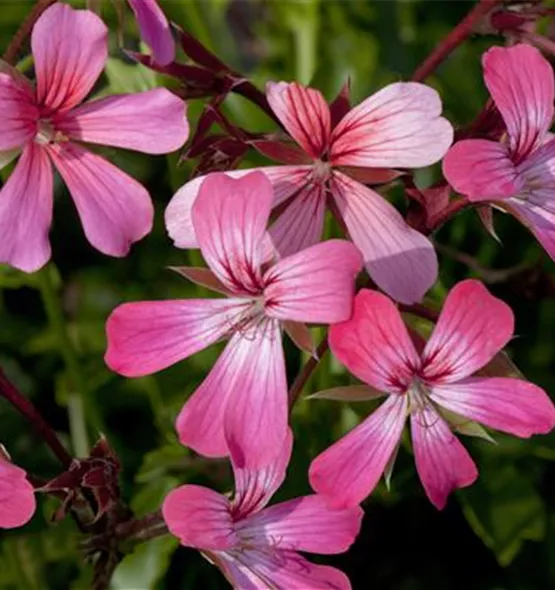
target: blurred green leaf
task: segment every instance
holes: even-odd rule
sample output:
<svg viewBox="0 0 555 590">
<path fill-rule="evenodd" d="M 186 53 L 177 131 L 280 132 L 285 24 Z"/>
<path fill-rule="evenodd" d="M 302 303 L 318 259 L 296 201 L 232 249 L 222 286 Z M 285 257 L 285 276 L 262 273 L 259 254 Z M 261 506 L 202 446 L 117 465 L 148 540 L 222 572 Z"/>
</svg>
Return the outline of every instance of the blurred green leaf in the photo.
<svg viewBox="0 0 555 590">
<path fill-rule="evenodd" d="M 544 537 L 546 525 L 545 507 L 541 498 L 525 474 L 519 472 L 514 465 L 503 463 L 491 464 L 488 469 L 483 468 L 481 476 L 475 484 L 460 494 L 464 512 L 473 529 L 494 552 L 501 565 L 508 565 L 515 557 L 521 548 L 523 542 L 527 540 L 541 541 Z"/>
<path fill-rule="evenodd" d="M 164 574 L 168 566 L 172 554 L 179 545 L 178 541 L 169 535 L 154 539 L 137 546 L 133 553 L 126 556 L 118 566 L 115 572 L 110 585 L 110 590 L 151 590 L 155 584 Z"/>
</svg>

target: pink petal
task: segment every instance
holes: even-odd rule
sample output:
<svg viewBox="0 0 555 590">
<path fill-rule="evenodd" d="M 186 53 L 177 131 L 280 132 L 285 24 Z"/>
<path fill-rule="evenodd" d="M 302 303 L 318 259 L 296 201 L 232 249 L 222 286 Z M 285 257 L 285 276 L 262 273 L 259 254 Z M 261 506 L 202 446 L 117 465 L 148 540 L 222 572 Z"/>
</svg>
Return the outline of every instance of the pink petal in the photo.
<svg viewBox="0 0 555 590">
<path fill-rule="evenodd" d="M 436 386 L 432 388 L 432 399 L 445 408 L 491 428 L 526 438 L 534 434 L 546 434 L 552 430 L 555 425 L 555 407 L 546 393 L 541 388 L 527 381 L 511 378 L 470 378 L 455 383 Z"/>
<path fill-rule="evenodd" d="M 260 267 L 263 260 L 263 241 L 272 206 L 273 194 L 272 187 L 267 177 L 261 172 L 253 172 L 240 178 L 235 179 L 223 173 L 209 174 L 202 183 L 192 210 L 192 217 L 196 235 L 203 255 L 209 266 L 223 284 L 233 292 L 241 295 L 260 294 L 262 284 Z"/>
<path fill-rule="evenodd" d="M 163 66 L 167 65 L 175 59 L 175 45 L 168 21 L 156 0 L 128 0 L 138 22 L 141 36 L 145 43 L 150 46 L 153 52 L 153 57 L 158 64 Z"/>
<path fill-rule="evenodd" d="M 262 467 L 252 467 L 245 465 L 243 453 L 238 448 L 230 447 L 230 452 L 235 481 L 235 495 L 232 505 L 232 510 L 236 519 L 245 517 L 246 515 L 256 513 L 266 506 L 268 502 L 284 481 L 288 464 L 291 456 L 293 441 L 292 431 L 289 431 L 284 440 L 279 452 L 270 463 Z"/>
<path fill-rule="evenodd" d="M 510 47 L 493 47 L 484 54 L 482 60 L 486 85 L 507 126 L 510 149 L 515 156 L 522 158 L 541 142 L 545 133 L 549 130 L 553 118 L 555 93 L 553 71 L 549 63 L 536 48 L 523 44 Z"/>
<path fill-rule="evenodd" d="M 234 462 L 244 467 L 254 468 L 265 465 L 275 457 L 276 449 L 280 448 L 287 434 L 287 387 L 279 327 L 268 324 L 248 329 L 242 329 L 235 333 L 207 377 L 181 410 L 176 425 L 181 443 L 204 455 L 211 456 L 224 456 L 232 449 L 234 453 Z"/>
<path fill-rule="evenodd" d="M 107 42 L 108 30 L 100 18 L 89 10 L 75 10 L 66 4 L 56 3 L 43 13 L 33 28 L 31 43 L 37 82 L 37 99 L 40 106 L 47 107 L 50 111 L 66 110 L 72 108 L 81 102 L 91 90 L 101 73 L 107 59 Z"/>
<path fill-rule="evenodd" d="M 187 140 L 189 128 L 185 113 L 185 102 L 166 89 L 160 88 L 140 93 L 112 96 L 87 103 L 55 118 L 56 129 L 72 139 L 87 142 L 120 147 L 150 154 L 163 154 L 177 150 Z"/>
<path fill-rule="evenodd" d="M 354 542 L 360 530 L 363 514 L 361 507 L 331 509 L 324 498 L 318 494 L 298 498 L 269 507 L 237 523 L 237 531 L 239 535 L 245 535 L 260 546 L 271 545 L 279 538 L 279 549 L 284 550 L 302 551 L 320 554 L 334 554 L 346 552 Z"/>
<path fill-rule="evenodd" d="M 530 195 L 526 201 L 518 199 L 511 199 L 507 204 L 507 209 L 511 212 L 532 232 L 551 258 L 555 261 L 555 189 L 536 190 Z"/>
<path fill-rule="evenodd" d="M 356 377 L 381 391 L 404 393 L 412 380 L 414 375 L 420 364 L 420 360 L 398 310 L 390 299 L 375 291 L 364 289 L 356 295 L 352 317 L 348 321 L 329 327 L 329 342 L 331 351 Z"/>
<path fill-rule="evenodd" d="M 288 433 L 288 425 L 287 381 L 279 322 L 267 320 L 251 328 L 243 334 L 242 348 L 243 352 L 239 374 L 228 403 L 224 421 L 224 428 L 228 445 L 234 451 L 234 462 L 247 467 L 262 467 L 275 460 L 276 450 L 281 448 Z"/>
<path fill-rule="evenodd" d="M 229 501 L 226 497 L 212 490 L 196 485 L 185 485 L 172 490 L 166 497 L 162 506 L 162 515 L 171 533 L 178 538 L 183 545 L 199 549 L 216 550 L 223 550 L 231 548 L 238 542 L 231 516 Z"/>
<path fill-rule="evenodd" d="M 313 564 L 300 555 L 293 551 L 281 550 L 278 545 L 273 551 L 266 548 L 249 548 L 233 554 L 219 553 L 215 555 L 215 560 L 235 589 L 246 590 L 351 590 L 351 586 L 347 577 L 340 571 L 332 567 Z"/>
<path fill-rule="evenodd" d="M 355 285 L 355 279 L 362 266 L 362 261 L 359 251 L 350 243 L 343 240 L 328 240 L 283 259 L 267 271 L 264 277 L 264 297 L 267 315 L 279 319 L 315 323 L 332 323 L 346 320 L 351 314 Z"/>
<path fill-rule="evenodd" d="M 470 375 L 487 364 L 507 343 L 513 334 L 514 326 L 514 316 L 509 306 L 499 299 L 493 297 L 478 280 L 469 279 L 458 283 L 449 293 L 445 301 L 437 323 L 423 353 L 423 377 L 430 382 L 439 383 L 452 383 Z"/>
<path fill-rule="evenodd" d="M 290 202 L 272 225 L 269 231 L 274 247 L 280 256 L 287 256 L 305 249 L 319 242 L 323 233 L 326 202 L 325 186 L 318 184 L 308 184 L 301 188 L 298 194 L 294 196 Z"/>
<path fill-rule="evenodd" d="M 87 238 L 92 245 L 104 254 L 119 257 L 127 255 L 132 244 L 140 240 L 151 231 L 153 220 L 153 206 L 149 195 L 144 187 L 111 163 L 71 142 L 48 145 L 48 149 L 56 167 L 67 185 L 75 203 Z"/>
<path fill-rule="evenodd" d="M 226 409 L 230 394 L 234 392 L 241 373 L 244 369 L 244 353 L 243 346 L 245 342 L 241 333 L 237 332 L 232 337 L 222 352 L 206 377 L 186 402 L 178 415 L 175 426 L 181 444 L 192 449 L 199 454 L 210 457 L 222 457 L 229 454 L 229 448 L 225 437 L 224 424 Z"/>
<path fill-rule="evenodd" d="M 27 272 L 33 272 L 39 269 L 50 259 L 51 251 L 48 236 L 52 218 L 53 198 L 53 182 L 52 167 L 46 152 L 33 142 L 29 142 L 24 149 L 22 155 L 13 172 L 0 192 L 0 261 Z"/>
<path fill-rule="evenodd" d="M 25 471 L 13 464 L 0 458 L 0 529 L 9 529 L 22 526 L 28 522 L 32 517 L 36 509 L 36 501 L 33 487 L 27 479 Z"/>
<path fill-rule="evenodd" d="M 518 166 L 518 170 L 528 188 L 522 198 L 516 197 L 504 203 L 506 209 L 513 214 L 532 231 L 549 255 L 555 260 L 555 140 L 551 139 L 536 150 Z"/>
<path fill-rule="evenodd" d="M 271 108 L 289 133 L 313 159 L 318 159 L 327 148 L 331 131 L 331 119 L 330 112 L 327 102 L 319 91 L 304 87 L 296 82 L 292 83 L 278 82 L 280 83 L 268 83 L 266 87 L 266 95 Z"/>
<path fill-rule="evenodd" d="M 204 299 L 200 300 L 176 300 L 139 302 L 122 304 L 113 311 L 107 321 L 106 328 L 108 346 L 105 357 L 106 364 L 113 370 L 128 377 L 136 377 L 154 373 L 170 366 L 207 347 L 227 334 L 246 306 L 241 300 L 225 299 Z"/>
<path fill-rule="evenodd" d="M 458 142 L 449 150 L 443 162 L 443 172 L 446 178 L 456 191 L 468 197 L 470 201 L 492 200 L 510 197 L 518 193 L 523 188 L 523 182 L 510 158 L 507 147 L 500 143 L 479 139 L 470 139 Z"/>
<path fill-rule="evenodd" d="M 331 184 L 331 190 L 351 238 L 363 255 L 366 267 L 371 277 L 379 287 L 396 300 L 408 304 L 420 301 L 437 278 L 437 258 L 433 247 L 428 239 L 407 225 L 401 215 L 379 194 L 343 174 L 335 172 Z"/>
<path fill-rule="evenodd" d="M 17 82 L 9 75 L 0 73 L 0 111 L 2 115 L 2 124 L 0 130 L 0 150 L 4 151 L 22 146 L 33 138 L 36 134 L 39 115 L 38 110 L 34 103 L 34 98 L 28 88 Z"/>
<path fill-rule="evenodd" d="M 184 185 L 173 197 L 168 206 L 165 213 L 165 221 L 167 230 L 176 247 L 181 248 L 198 248 L 198 242 L 192 220 L 191 212 L 195 201 L 198 195 L 200 187 L 206 176 L 202 176 L 192 180 Z M 254 171 L 264 172 L 272 184 L 274 192 L 274 207 L 286 200 L 303 188 L 313 167 L 301 166 L 276 166 L 274 167 L 263 167 L 255 169 L 235 170 L 226 172 L 227 176 L 238 179 Z"/>
<path fill-rule="evenodd" d="M 411 431 L 415 460 L 418 473 L 428 497 L 434 506 L 439 509 L 444 508 L 448 496 L 453 490 L 471 485 L 479 475 L 474 463 L 466 450 L 449 428 L 447 424 L 431 406 L 426 406 L 411 415 Z"/>
<path fill-rule="evenodd" d="M 453 129 L 450 123 L 440 116 L 442 107 L 439 95 L 433 88 L 414 82 L 400 82 L 389 85 L 365 100 L 346 115 L 333 131 L 330 159 L 333 165 L 361 166 L 376 168 L 411 168 L 427 166 L 438 161 L 443 157 L 453 140 Z"/>
<path fill-rule="evenodd" d="M 309 470 L 309 478 L 312 488 L 318 493 L 323 494 L 332 508 L 341 508 L 355 506 L 371 493 L 379 481 L 400 439 L 406 418 L 407 408 L 407 396 L 393 394 L 363 422 L 317 457 L 312 463 Z"/>
</svg>

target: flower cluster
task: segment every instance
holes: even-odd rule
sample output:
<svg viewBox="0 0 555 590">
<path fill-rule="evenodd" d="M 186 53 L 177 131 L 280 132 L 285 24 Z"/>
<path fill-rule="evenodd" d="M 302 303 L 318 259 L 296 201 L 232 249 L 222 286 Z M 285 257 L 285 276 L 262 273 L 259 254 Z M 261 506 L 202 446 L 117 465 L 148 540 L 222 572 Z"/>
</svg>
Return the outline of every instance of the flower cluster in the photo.
<svg viewBox="0 0 555 590">
<path fill-rule="evenodd" d="M 319 91 L 294 82 L 267 83 L 265 101 L 282 130 L 280 140 L 257 137 L 249 144 L 280 165 L 205 174 L 186 183 L 171 199 L 164 214 L 167 231 L 177 248 L 199 248 L 207 267 L 178 267 L 184 277 L 223 296 L 214 298 L 127 302 L 113 310 L 106 324 L 108 368 L 129 378 L 156 373 L 222 340 L 228 341 L 212 370 L 184 404 L 175 422 L 180 443 L 206 457 L 229 457 L 236 482 L 233 499 L 194 484 L 173 489 L 163 504 L 163 516 L 172 534 L 184 545 L 200 550 L 238 588 L 351 588 L 345 574 L 333 568 L 312 564 L 297 552 L 332 554 L 346 551 L 358 535 L 363 514 L 359 505 L 392 468 L 408 421 L 417 473 L 430 501 L 441 510 L 451 492 L 474 483 L 479 470 L 455 434 L 468 424 L 485 434 L 483 427 L 523 437 L 550 432 L 555 425 L 555 407 L 543 389 L 523 379 L 480 374 L 514 336 L 513 311 L 475 279 L 453 285 L 427 341 L 402 312 L 411 311 L 438 278 L 437 258 L 430 238 L 413 228 L 377 188 L 410 175 L 410 170 L 442 162 L 446 186 L 431 189 L 419 203 L 457 191 L 467 206 L 476 203 L 511 213 L 531 230 L 551 257 L 555 259 L 555 141 L 549 131 L 554 113 L 555 88 L 552 68 L 535 47 L 519 45 L 489 49 L 483 59 L 485 82 L 502 121 L 500 134 L 467 136 L 453 145 L 454 129 L 442 114 L 441 100 L 435 89 L 413 81 L 388 85 L 353 108 L 338 99 L 329 105 Z M 0 193 L 0 261 L 27 272 L 38 270 L 51 257 L 48 235 L 53 211 L 53 164 L 72 194 L 89 243 L 107 255 L 122 256 L 152 229 L 153 208 L 146 189 L 84 144 L 101 144 L 158 155 L 178 150 L 187 140 L 189 129 L 183 100 L 167 88 L 82 102 L 93 90 L 107 60 L 107 28 L 97 15 L 58 3 L 45 11 L 33 29 L 31 43 L 36 75 L 35 84 L 15 72 L 0 73 L 0 147 L 4 162 L 21 155 Z M 315 494 L 266 507 L 283 481 L 293 446 L 283 333 L 301 349 L 317 356 L 308 324 L 327 325 L 330 351 L 362 384 L 319 393 L 317 397 L 348 401 L 385 399 L 371 415 L 312 461 L 308 477 Z M 23 470 L 2 456 L 0 460 L 0 528 L 23 525 L 35 511 L 34 489 Z M 169 25 L 155 1 L 129 0 L 144 38 L 153 50 L 153 61 L 164 67 L 175 61 L 175 49 Z M 326 211 L 330 210 L 345 238 L 323 240 Z M 91 476 L 84 460 L 68 472 L 77 483 Z M 117 486 L 112 486 L 103 507 L 115 502 Z M 104 476 L 86 484 L 107 489 Z M 426 194 L 407 184 L 407 195 Z M 431 202 L 434 215 L 442 208 Z"/>
</svg>

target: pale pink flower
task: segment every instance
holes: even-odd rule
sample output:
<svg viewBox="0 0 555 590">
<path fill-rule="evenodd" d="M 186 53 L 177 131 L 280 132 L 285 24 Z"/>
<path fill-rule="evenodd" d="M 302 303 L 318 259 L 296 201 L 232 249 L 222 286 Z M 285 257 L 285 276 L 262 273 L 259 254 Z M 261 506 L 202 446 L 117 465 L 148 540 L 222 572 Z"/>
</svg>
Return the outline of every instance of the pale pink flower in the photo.
<svg viewBox="0 0 555 590">
<path fill-rule="evenodd" d="M 155 62 L 163 66 L 168 64 L 174 60 L 175 56 L 175 44 L 168 21 L 156 0 L 128 0 L 137 20 L 141 36 L 145 42 L 152 50 Z"/>
<path fill-rule="evenodd" d="M 356 505 L 373 490 L 390 461 L 394 459 L 406 421 L 410 420 L 413 449 L 418 473 L 430 501 L 438 508 L 444 507 L 450 491 L 473 484 L 478 474 L 475 464 L 448 424 L 444 410 L 494 429 L 525 438 L 549 432 L 555 426 L 555 407 L 544 391 L 535 385 L 521 379 L 471 376 L 495 356 L 512 337 L 514 321 L 512 312 L 506 304 L 491 295 L 481 283 L 475 280 L 467 280 L 457 284 L 449 293 L 435 328 L 421 354 L 417 352 L 398 310 L 390 299 L 378 292 L 363 290 L 357 295 L 352 319 L 330 328 L 330 348 L 338 359 L 358 378 L 368 384 L 367 397 L 387 395 L 386 401 L 364 421 L 314 460 L 309 471 L 312 488 L 325 495 L 334 506 Z"/>
<path fill-rule="evenodd" d="M 26 472 L 22 469 L 3 458 L 1 448 L 0 449 L 0 528 L 8 529 L 22 526 L 28 522 L 32 517 L 36 509 L 36 503 L 33 486 L 27 479 Z"/>
<path fill-rule="evenodd" d="M 494 47 L 483 55 L 484 81 L 507 127 L 507 133 L 499 143 L 482 139 L 469 139 L 458 142 L 450 149 L 443 162 L 443 171 L 450 184 L 472 202 L 489 202 L 497 208 L 508 211 L 529 228 L 551 257 L 555 261 L 555 141 L 549 131 L 553 120 L 555 92 L 553 71 L 550 64 L 537 49 L 527 45 L 518 45 L 506 48 Z"/>
<path fill-rule="evenodd" d="M 135 150 L 151 154 L 161 154 L 178 149 L 187 140 L 188 130 L 183 101 L 164 88 L 136 94 L 113 96 L 79 105 L 94 86 L 107 60 L 107 28 L 95 14 L 89 11 L 76 10 L 59 2 L 44 12 L 33 29 L 31 43 L 36 75 L 36 88 L 22 78 L 0 73 L 0 152 L 23 151 L 14 171 L 0 192 L 0 260 L 28 272 L 37 270 L 47 262 L 51 254 L 48 234 L 52 219 L 53 197 L 53 163 L 69 188 L 90 243 L 104 254 L 124 257 L 132 244 L 146 235 L 152 227 L 153 209 L 149 194 L 139 183 L 99 156 L 85 148 L 83 143 L 97 143 Z"/>
<path fill-rule="evenodd" d="M 221 456 L 227 453 L 224 431 L 261 465 L 281 445 L 287 429 L 287 387 L 281 335 L 283 321 L 325 323 L 344 321 L 350 317 L 354 293 L 354 279 L 362 266 L 361 256 L 351 243 L 341 240 L 331 240 L 311 247 L 271 265 L 267 264 L 268 238 L 266 230 L 273 199 L 272 185 L 262 172 L 252 172 L 237 180 L 222 173 L 209 175 L 203 182 L 192 212 L 192 219 L 202 253 L 213 274 L 208 282 L 211 287 L 229 296 L 225 299 L 155 301 L 123 304 L 114 310 L 107 323 L 108 348 L 105 359 L 112 369 L 125 376 L 141 376 L 161 370 L 224 338 L 231 339 L 208 376 L 184 406 L 177 420 L 177 429 L 182 443 L 205 455 Z"/>
<path fill-rule="evenodd" d="M 295 590 L 347 590 L 351 588 L 348 578 L 340 571 L 332 567 L 313 564 L 300 555 L 298 551 L 320 554 L 335 554 L 345 552 L 354 541 L 360 529 L 363 513 L 360 507 L 330 509 L 322 497 L 317 495 L 305 496 L 267 507 L 267 503 L 283 482 L 291 453 L 292 437 L 289 432 L 277 458 L 265 468 L 256 470 L 245 468 L 240 453 L 231 448 L 231 457 L 235 480 L 235 494 L 233 500 L 210 489 L 194 485 L 185 485 L 174 490 L 166 497 L 162 509 L 163 516 L 171 532 L 183 545 L 197 549 L 221 570 L 233 587 L 242 590 L 280 589 Z"/>
<path fill-rule="evenodd" d="M 333 207 L 344 223 L 352 240 L 362 252 L 368 272 L 377 285 L 397 300 L 407 303 L 418 302 L 437 277 L 437 261 L 434 249 L 428 239 L 408 226 L 396 209 L 380 195 L 363 184 L 378 179 L 387 180 L 396 176 L 386 169 L 423 167 L 440 160 L 452 142 L 453 131 L 449 122 L 440 116 L 441 102 L 436 90 L 417 83 L 394 83 L 368 98 L 336 122 L 321 92 L 295 83 L 281 83 L 268 84 L 267 97 L 273 111 L 299 146 L 284 146 L 266 153 L 278 160 L 291 165 L 262 168 L 273 184 L 275 193 L 274 205 L 280 213 L 270 231 L 275 246 L 281 255 L 288 255 L 318 242 L 322 236 L 326 206 L 330 196 Z M 184 185 L 173 198 L 166 211 L 166 226 L 177 247 L 190 248 L 199 246 L 191 221 L 191 209 L 202 180 L 197 178 Z M 247 172 L 242 170 L 233 173 L 237 177 Z"/>
</svg>

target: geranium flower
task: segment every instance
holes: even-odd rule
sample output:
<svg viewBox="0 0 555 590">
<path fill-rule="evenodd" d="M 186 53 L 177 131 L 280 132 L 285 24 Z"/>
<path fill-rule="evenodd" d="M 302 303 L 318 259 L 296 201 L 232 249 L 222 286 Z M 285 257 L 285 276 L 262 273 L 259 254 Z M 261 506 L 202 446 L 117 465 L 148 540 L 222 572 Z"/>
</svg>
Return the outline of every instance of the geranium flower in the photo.
<svg viewBox="0 0 555 590">
<path fill-rule="evenodd" d="M 273 200 L 272 186 L 263 172 L 251 172 L 238 180 L 221 173 L 209 175 L 203 182 L 192 212 L 192 219 L 202 253 L 212 272 L 204 271 L 204 285 L 226 294 L 229 298 L 140 302 L 123 304 L 114 310 L 107 322 L 108 347 L 105 358 L 109 367 L 125 376 L 141 376 L 161 370 L 224 338 L 230 341 L 207 377 L 185 405 L 177 420 L 177 429 L 182 443 L 205 455 L 222 456 L 228 452 L 224 432 L 257 462 L 263 464 L 283 442 L 287 427 L 287 386 L 281 336 L 284 322 L 332 323 L 346 320 L 351 315 L 354 292 L 354 280 L 362 265 L 361 255 L 350 242 L 330 239 L 270 265 L 266 262 L 269 249 L 266 229 Z"/>
<path fill-rule="evenodd" d="M 418 302 L 437 277 L 437 261 L 434 249 L 428 239 L 408 226 L 399 213 L 380 195 L 363 184 L 367 182 L 383 182 L 395 177 L 390 168 L 410 168 L 427 166 L 441 159 L 452 142 L 453 131 L 449 122 L 441 116 L 441 101 L 436 91 L 422 84 L 408 82 L 392 84 L 366 99 L 336 122 L 321 92 L 295 83 L 268 83 L 267 98 L 273 111 L 298 145 L 271 147 L 272 141 L 263 151 L 272 157 L 289 165 L 262 168 L 274 186 L 275 195 L 274 204 L 279 214 L 271 230 L 272 241 L 280 254 L 287 255 L 319 242 L 323 231 L 325 210 L 328 198 L 345 225 L 351 238 L 363 254 L 367 270 L 377 285 L 397 300 L 407 303 Z M 176 194 L 166 210 L 166 226 L 177 247 L 194 248 L 198 243 L 191 221 L 191 209 L 202 181 L 202 176 L 184 185 Z M 233 173 L 237 178 L 247 172 L 242 170 Z"/>
<path fill-rule="evenodd" d="M 36 502 L 33 485 L 28 481 L 25 471 L 4 458 L 2 450 L 0 447 L 0 528 L 8 529 L 22 526 L 28 522 L 32 517 L 36 509 Z"/>
<path fill-rule="evenodd" d="M 168 64 L 174 60 L 175 56 L 175 44 L 168 21 L 156 0 L 128 0 L 137 20 L 141 36 L 147 45 L 152 49 L 155 62 L 163 66 Z"/>
<path fill-rule="evenodd" d="M 323 498 L 317 495 L 305 496 L 267 507 L 268 502 L 283 482 L 291 453 L 292 437 L 289 432 L 277 458 L 266 468 L 255 470 L 244 467 L 240 451 L 231 448 L 231 458 L 235 480 L 235 494 L 233 500 L 210 489 L 194 485 L 185 485 L 170 492 L 163 504 L 162 513 L 170 531 L 183 545 L 197 549 L 221 570 L 233 587 L 245 590 L 275 589 L 300 590 L 347 590 L 352 587 L 344 573 L 332 567 L 313 564 L 300 555 L 298 551 L 322 554 L 335 554 L 345 552 L 354 541 L 360 529 L 363 511 L 358 507 L 335 510 L 329 508 Z"/>
<path fill-rule="evenodd" d="M 491 428 L 525 438 L 551 431 L 555 424 L 555 407 L 544 391 L 535 385 L 520 379 L 470 376 L 487 364 L 512 336 L 514 323 L 512 311 L 506 304 L 492 296 L 479 281 L 467 280 L 457 284 L 449 293 L 435 328 L 422 353 L 417 352 L 396 306 L 385 295 L 365 289 L 356 296 L 354 313 L 350 320 L 330 328 L 330 347 L 336 357 L 356 376 L 369 385 L 367 392 L 368 398 L 387 394 L 387 400 L 362 423 L 315 459 L 309 469 L 312 488 L 325 495 L 333 506 L 356 505 L 373 490 L 389 462 L 396 453 L 406 421 L 410 419 L 413 449 L 418 473 L 430 501 L 438 508 L 443 508 L 451 491 L 474 483 L 479 472 L 468 453 L 453 433 L 442 412 L 446 410 Z"/>
<path fill-rule="evenodd" d="M 450 184 L 472 202 L 487 202 L 513 215 L 533 233 L 551 257 L 555 261 L 555 141 L 549 131 L 553 120 L 555 95 L 553 71 L 550 64 L 537 49 L 527 45 L 517 45 L 508 48 L 494 47 L 487 51 L 482 58 L 485 83 L 506 125 L 507 133 L 499 143 L 481 139 L 469 139 L 458 142 L 448 152 L 443 163 L 443 171 Z"/>
<path fill-rule="evenodd" d="M 24 79 L 0 73 L 0 151 L 21 150 L 22 155 L 14 171 L 0 192 L 0 261 L 28 272 L 37 270 L 47 262 L 51 254 L 48 234 L 52 219 L 53 199 L 53 163 L 67 185 L 76 205 L 89 242 L 103 253 L 114 256 L 126 256 L 131 244 L 146 235 L 152 227 L 153 209 L 148 192 L 140 184 L 104 159 L 85 148 L 82 143 L 95 143 L 131 149 L 151 154 L 161 154 L 178 149 L 187 140 L 188 130 L 183 101 L 164 88 L 141 93 L 113 96 L 80 105 L 99 77 L 107 59 L 107 28 L 95 14 L 89 11 L 76 10 L 59 2 L 44 12 L 33 29 L 31 42 L 36 74 L 36 89 Z"/>
</svg>

